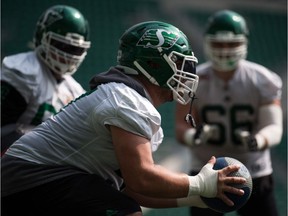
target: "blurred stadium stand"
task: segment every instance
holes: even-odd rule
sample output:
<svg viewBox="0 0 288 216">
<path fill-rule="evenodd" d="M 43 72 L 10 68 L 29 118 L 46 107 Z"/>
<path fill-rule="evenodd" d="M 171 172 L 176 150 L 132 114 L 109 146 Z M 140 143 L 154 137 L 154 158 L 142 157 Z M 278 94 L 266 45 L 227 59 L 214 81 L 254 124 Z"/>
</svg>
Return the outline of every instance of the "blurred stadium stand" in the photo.
<svg viewBox="0 0 288 216">
<path fill-rule="evenodd" d="M 118 40 L 125 29 L 138 22 L 150 20 L 158 20 L 168 22 L 177 26 L 189 37 L 195 54 L 201 64 L 204 60 L 202 48 L 202 35 L 205 23 L 209 15 L 220 9 L 232 9 L 243 15 L 247 20 L 250 31 L 248 59 L 260 63 L 274 71 L 282 77 L 284 85 L 283 90 L 283 103 L 285 132 L 281 144 L 272 150 L 276 182 L 276 196 L 279 208 L 280 216 L 287 216 L 287 2 L 283 0 L 205 0 L 198 1 L 194 0 L 107 0 L 103 1 L 97 0 L 14 0 L 1 0 L 1 61 L 4 56 L 28 50 L 29 43 L 31 43 L 36 22 L 41 13 L 47 8 L 55 4 L 66 4 L 78 8 L 86 17 L 90 23 L 92 47 L 89 51 L 86 59 L 74 77 L 87 89 L 89 80 L 92 75 L 108 69 L 112 65 L 116 64 Z M 174 142 L 174 103 L 162 105 L 159 110 L 162 114 L 163 126 L 165 133 L 165 143 L 155 155 L 156 160 L 168 166 L 178 164 L 178 166 L 171 168 L 186 171 L 189 160 L 184 149 Z M 167 216 L 174 215 L 183 216 L 188 214 L 188 208 L 172 209 L 154 210 L 144 209 L 145 215 L 163 215 Z M 185 163 L 177 158 L 177 154 L 181 155 L 182 160 L 185 153 Z M 176 152 L 176 154 L 169 156 L 172 152 Z"/>
</svg>

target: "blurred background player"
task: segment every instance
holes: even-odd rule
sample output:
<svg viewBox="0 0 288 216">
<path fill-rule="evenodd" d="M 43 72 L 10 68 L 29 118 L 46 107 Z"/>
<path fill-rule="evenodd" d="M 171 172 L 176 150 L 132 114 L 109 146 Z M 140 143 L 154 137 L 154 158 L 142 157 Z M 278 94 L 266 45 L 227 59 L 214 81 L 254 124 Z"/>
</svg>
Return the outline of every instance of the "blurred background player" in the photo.
<svg viewBox="0 0 288 216">
<path fill-rule="evenodd" d="M 227 10 L 217 12 L 209 18 L 205 32 L 204 49 L 209 61 L 198 66 L 197 71 L 200 80 L 197 92 L 197 99 L 194 104 L 192 111 L 197 127 L 193 128 L 184 121 L 185 116 L 190 110 L 189 105 L 177 105 L 176 112 L 176 131 L 178 140 L 191 148 L 191 164 L 193 168 L 191 174 L 197 174 L 205 162 L 207 155 L 228 156 L 238 159 L 247 166 L 253 178 L 253 191 L 250 199 L 246 205 L 238 211 L 240 215 L 250 216 L 253 209 L 257 209 L 258 215 L 276 216 L 277 212 L 273 190 L 272 163 L 270 153 L 270 148 L 280 143 L 282 135 L 282 121 L 281 95 L 282 81 L 277 74 L 258 64 L 245 60 L 247 52 L 248 36 L 248 30 L 246 22 L 242 16 L 235 12 Z M 191 215 L 196 216 L 211 215 L 223 215 L 206 209 L 191 208 Z"/>
<path fill-rule="evenodd" d="M 89 28 L 88 23 L 80 11 L 72 7 L 64 5 L 56 5 L 49 8 L 42 14 L 37 22 L 33 40 L 35 50 L 5 57 L 2 62 L 1 79 L 1 152 L 2 155 L 8 147 L 24 133 L 37 125 L 49 117 L 57 112 L 65 105 L 80 95 L 85 92 L 81 85 L 71 76 L 75 73 L 85 57 L 90 46 L 88 39 Z"/>
<path fill-rule="evenodd" d="M 217 197 L 229 205 L 234 205 L 223 192 L 231 192 L 236 195 L 243 195 L 243 191 L 227 184 L 242 183 L 246 180 L 238 177 L 228 177 L 229 173 L 239 170 L 239 166 L 233 165 L 217 171 L 211 168 L 216 161 L 215 156 L 211 158 L 197 176 L 190 176 L 184 173 L 173 172 L 160 165 L 155 164 L 152 154 L 162 142 L 164 136 L 161 124 L 161 117 L 157 109 L 161 104 L 174 100 L 182 104 L 190 103 L 191 97 L 197 89 L 198 77 L 195 73 L 197 60 L 185 34 L 173 25 L 156 21 L 137 23 L 127 30 L 120 39 L 118 54 L 118 65 L 110 67 L 108 71 L 95 75 L 90 82 L 92 92 L 86 93 L 13 143 L 1 159 L 2 188 L 1 195 L 3 215 L 42 215 L 126 215 L 142 215 L 140 206 L 156 208 L 192 206 L 208 208 L 198 196 Z"/>
</svg>

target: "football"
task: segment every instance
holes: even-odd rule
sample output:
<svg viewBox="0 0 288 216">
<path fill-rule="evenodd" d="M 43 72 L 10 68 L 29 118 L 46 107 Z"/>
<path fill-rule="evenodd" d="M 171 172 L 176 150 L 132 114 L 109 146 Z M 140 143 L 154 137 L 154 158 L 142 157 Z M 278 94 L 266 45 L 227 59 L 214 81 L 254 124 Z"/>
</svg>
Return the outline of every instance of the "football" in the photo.
<svg viewBox="0 0 288 216">
<path fill-rule="evenodd" d="M 233 187 L 239 188 L 243 190 L 245 192 L 244 195 L 240 196 L 230 193 L 226 193 L 227 197 L 228 197 L 234 202 L 234 206 L 229 206 L 224 203 L 221 199 L 217 198 L 210 198 L 202 197 L 201 195 L 201 198 L 206 205 L 211 209 L 218 212 L 224 213 L 234 211 L 240 208 L 247 202 L 250 197 L 252 190 L 253 186 L 252 179 L 250 173 L 244 164 L 240 162 L 240 161 L 230 157 L 217 157 L 216 162 L 213 167 L 214 170 L 219 170 L 229 165 L 233 165 L 237 164 L 240 165 L 240 169 L 236 172 L 233 172 L 228 175 L 231 176 L 244 177 L 247 181 L 243 184 L 232 184 Z"/>
</svg>

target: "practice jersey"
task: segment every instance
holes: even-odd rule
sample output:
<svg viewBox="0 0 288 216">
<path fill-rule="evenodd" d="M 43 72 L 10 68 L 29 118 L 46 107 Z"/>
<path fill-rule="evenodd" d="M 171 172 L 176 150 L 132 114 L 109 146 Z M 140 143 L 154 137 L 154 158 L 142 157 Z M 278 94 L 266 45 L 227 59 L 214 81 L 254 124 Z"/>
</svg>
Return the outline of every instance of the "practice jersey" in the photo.
<svg viewBox="0 0 288 216">
<path fill-rule="evenodd" d="M 110 82 L 99 85 L 93 90 L 84 94 L 64 108 L 58 113 L 50 118 L 15 142 L 6 153 L 6 155 L 23 159 L 40 165 L 44 165 L 53 170 L 53 167 L 73 167 L 89 174 L 97 174 L 112 184 L 112 186 L 120 190 L 123 180 L 119 172 L 120 168 L 115 153 L 110 130 L 107 126 L 113 125 L 140 136 L 147 138 L 151 143 L 152 152 L 156 150 L 163 139 L 163 131 L 161 127 L 161 117 L 159 113 L 151 103 L 148 97 L 144 97 L 130 87 L 122 83 Z M 22 178 L 22 182 L 18 182 L 19 187 L 18 190 L 22 190 L 30 185 L 34 186 L 48 180 L 63 177 L 63 170 L 61 173 L 51 172 L 43 176 L 43 173 L 30 173 L 27 169 L 25 176 L 29 175 L 33 175 L 33 180 Z M 134 144 L 127 142 L 127 146 Z M 125 139 L 125 137 L 119 137 L 119 139 Z"/>
<path fill-rule="evenodd" d="M 199 84 L 196 95 L 197 99 L 194 104 L 201 122 L 216 125 L 218 129 L 217 133 L 209 140 L 207 144 L 197 147 L 191 149 L 192 153 L 191 162 L 193 169 L 199 170 L 208 160 L 214 154 L 216 157 L 225 156 L 236 158 L 246 165 L 253 177 L 258 177 L 267 175 L 272 173 L 272 168 L 269 148 L 263 151 L 250 152 L 244 151 L 243 147 L 235 132 L 237 128 L 247 130 L 253 134 L 259 130 L 257 123 L 258 121 L 258 114 L 260 106 L 264 104 L 270 103 L 275 99 L 281 99 L 281 94 L 282 82 L 279 76 L 273 72 L 258 64 L 250 62 L 246 60 L 240 60 L 239 66 L 231 80 L 226 83 L 215 75 L 209 62 L 198 66 L 197 73 L 199 76 Z"/>
<path fill-rule="evenodd" d="M 30 125 L 37 125 L 59 111 L 65 105 L 85 92 L 79 83 L 70 75 L 64 75 L 61 82 L 57 82 L 47 66 L 40 61 L 35 52 L 31 51 L 31 52 L 22 53 L 6 57 L 3 60 L 1 74 L 1 80 L 6 82 L 13 86 L 22 96 L 26 100 L 27 106 L 25 110 L 15 124 L 20 125 L 25 128 Z"/>
</svg>

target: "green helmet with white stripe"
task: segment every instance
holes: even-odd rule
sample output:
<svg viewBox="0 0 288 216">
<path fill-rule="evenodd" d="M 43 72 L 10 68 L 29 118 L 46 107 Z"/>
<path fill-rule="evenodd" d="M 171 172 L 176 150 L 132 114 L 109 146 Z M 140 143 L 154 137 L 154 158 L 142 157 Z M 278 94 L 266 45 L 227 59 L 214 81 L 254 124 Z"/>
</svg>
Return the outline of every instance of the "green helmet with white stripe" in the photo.
<svg viewBox="0 0 288 216">
<path fill-rule="evenodd" d="M 75 8 L 65 5 L 56 5 L 47 9 L 39 18 L 36 27 L 34 37 L 34 43 L 35 49 L 38 55 L 53 72 L 60 75 L 67 74 L 74 74 L 84 59 L 90 46 L 90 41 L 88 40 L 89 30 L 88 22 L 82 14 L 82 13 Z"/>
<path fill-rule="evenodd" d="M 239 60 L 246 58 L 247 52 L 247 43 L 248 30 L 245 19 L 239 14 L 233 11 L 229 10 L 221 10 L 212 15 L 208 20 L 205 33 L 205 39 L 204 48 L 206 55 L 211 62 L 213 66 L 216 70 L 225 71 L 229 71 L 233 70 L 237 67 Z"/>
<path fill-rule="evenodd" d="M 131 73 L 137 74 L 141 73 L 149 79 L 154 84 L 165 88 L 169 88 L 173 91 L 175 100 L 183 104 L 187 104 L 190 100 L 190 96 L 186 94 L 193 95 L 195 94 L 198 84 L 198 77 L 196 74 L 196 68 L 197 58 L 195 57 L 187 38 L 185 34 L 176 27 L 170 24 L 158 21 L 149 21 L 137 24 L 126 30 L 120 39 L 117 60 L 120 66 L 124 67 Z"/>
</svg>

